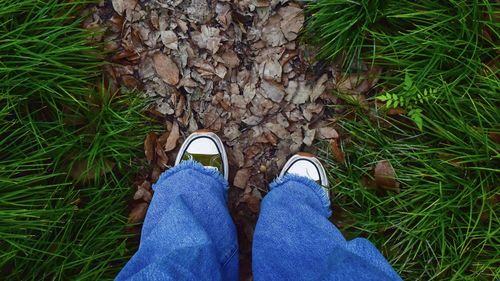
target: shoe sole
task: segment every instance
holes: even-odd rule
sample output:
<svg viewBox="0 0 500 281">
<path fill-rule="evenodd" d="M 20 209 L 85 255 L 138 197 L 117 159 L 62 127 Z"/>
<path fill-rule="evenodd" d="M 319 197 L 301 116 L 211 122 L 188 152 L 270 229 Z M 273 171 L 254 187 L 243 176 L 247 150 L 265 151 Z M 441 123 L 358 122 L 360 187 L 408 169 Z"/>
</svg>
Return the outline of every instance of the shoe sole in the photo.
<svg viewBox="0 0 500 281">
<path fill-rule="evenodd" d="M 214 133 L 210 131 L 205 129 L 201 129 L 196 131 L 190 135 L 188 137 L 183 143 L 178 153 L 176 158 L 175 165 L 179 164 L 185 151 L 191 142 L 196 139 L 201 138 L 207 138 L 211 139 L 215 143 L 218 150 L 221 155 L 223 164 L 224 172 L 223 176 L 228 181 L 229 174 L 228 159 L 226 151 L 223 143 L 221 139 Z"/>
</svg>

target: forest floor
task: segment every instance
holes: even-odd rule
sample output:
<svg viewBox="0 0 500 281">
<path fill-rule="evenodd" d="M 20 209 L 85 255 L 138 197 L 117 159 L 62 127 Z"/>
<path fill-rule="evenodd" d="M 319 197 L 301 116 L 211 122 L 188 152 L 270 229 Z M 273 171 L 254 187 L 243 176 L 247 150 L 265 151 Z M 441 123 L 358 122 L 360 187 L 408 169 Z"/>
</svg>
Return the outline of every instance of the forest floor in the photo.
<svg viewBox="0 0 500 281">
<path fill-rule="evenodd" d="M 149 173 L 139 187 L 131 216 L 136 222 L 141 220 L 151 197 L 149 185 L 157 180 L 160 173 L 171 165 L 179 145 L 188 134 L 200 128 L 209 128 L 221 137 L 226 145 L 230 162 L 230 184 L 229 205 L 239 232 L 242 270 L 250 274 L 251 242 L 261 199 L 266 194 L 268 185 L 276 176 L 288 157 L 301 150 L 316 152 L 312 145 L 315 140 L 335 141 L 339 137 L 332 118 L 338 99 L 330 94 L 333 88 L 358 96 L 369 90 L 374 81 L 367 78 L 352 77 L 339 82 L 339 69 L 334 65 L 314 61 L 314 50 L 299 42 L 299 33 L 304 23 L 304 11 L 300 5 L 281 1 L 218 1 L 214 5 L 204 0 L 186 1 L 157 1 L 139 2 L 131 0 L 115 0 L 92 9 L 92 15 L 85 26 L 105 29 L 104 35 L 94 39 L 106 43 L 106 49 L 111 52 L 110 60 L 115 63 L 106 70 L 122 86 L 142 91 L 152 104 L 151 113 L 165 123 L 165 132 L 150 133 L 145 141 L 145 153 L 151 165 Z"/>
</svg>

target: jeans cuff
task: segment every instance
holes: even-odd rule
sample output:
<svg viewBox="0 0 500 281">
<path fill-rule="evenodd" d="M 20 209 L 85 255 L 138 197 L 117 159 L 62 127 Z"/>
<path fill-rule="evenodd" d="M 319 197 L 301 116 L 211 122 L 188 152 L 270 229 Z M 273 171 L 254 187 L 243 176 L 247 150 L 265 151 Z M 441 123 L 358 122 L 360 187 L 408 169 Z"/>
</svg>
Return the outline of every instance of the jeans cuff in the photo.
<svg viewBox="0 0 500 281">
<path fill-rule="evenodd" d="M 165 181 L 171 176 L 181 171 L 187 170 L 191 170 L 202 174 L 210 177 L 217 181 L 223 188 L 226 192 L 229 188 L 228 182 L 218 170 L 214 169 L 210 169 L 205 167 L 198 162 L 191 160 L 187 160 L 181 162 L 177 165 L 169 169 L 161 174 L 157 182 L 152 185 L 152 189 L 156 192 L 156 188 L 162 185 L 164 181 Z"/>
<path fill-rule="evenodd" d="M 288 182 L 295 182 L 306 186 L 312 190 L 320 200 L 322 208 L 321 212 L 326 218 L 330 217 L 332 213 L 330 207 L 330 200 L 328 195 L 326 191 L 318 184 L 312 180 L 306 177 L 301 176 L 292 174 L 286 174 L 285 176 L 277 178 L 272 182 L 270 186 L 270 190 L 277 188 L 279 188 L 284 185 Z"/>
</svg>

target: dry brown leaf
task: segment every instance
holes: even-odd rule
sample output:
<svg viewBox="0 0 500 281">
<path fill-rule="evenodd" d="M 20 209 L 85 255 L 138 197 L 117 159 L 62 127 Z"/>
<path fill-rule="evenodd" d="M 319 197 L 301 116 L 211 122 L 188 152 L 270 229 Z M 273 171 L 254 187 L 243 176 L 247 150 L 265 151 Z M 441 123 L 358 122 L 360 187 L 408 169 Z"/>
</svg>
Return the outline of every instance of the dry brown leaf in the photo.
<svg viewBox="0 0 500 281">
<path fill-rule="evenodd" d="M 201 32 L 194 32 L 192 36 L 193 41 L 201 48 L 203 48 L 211 51 L 212 54 L 215 54 L 218 50 L 220 46 L 221 38 L 219 34 L 220 30 L 216 28 L 212 27 L 209 27 L 205 25 L 202 25 L 201 30 Z"/>
<path fill-rule="evenodd" d="M 290 137 L 290 133 L 282 124 L 274 123 L 267 123 L 263 126 L 279 138 L 282 139 L 287 139 Z"/>
<path fill-rule="evenodd" d="M 157 164 L 160 168 L 165 169 L 168 165 L 168 157 L 163 149 L 163 148 L 160 142 L 157 142 L 155 147 L 155 151 L 157 156 Z"/>
<path fill-rule="evenodd" d="M 112 5 L 114 9 L 119 15 L 123 15 L 124 11 L 134 9 L 137 4 L 137 0 L 112 0 Z"/>
<path fill-rule="evenodd" d="M 173 125 L 172 129 L 167 139 L 167 141 L 164 147 L 164 151 L 167 152 L 171 151 L 175 149 L 177 145 L 177 143 L 180 137 L 179 126 L 177 122 L 174 122 Z"/>
<path fill-rule="evenodd" d="M 129 214 L 128 218 L 128 222 L 132 224 L 141 222 L 143 221 L 148 208 L 149 204 L 144 202 L 141 202 L 134 206 L 130 213 Z"/>
<path fill-rule="evenodd" d="M 138 186 L 138 188 L 142 188 L 147 190 L 149 191 L 153 190 L 151 188 L 151 184 L 148 180 L 144 180 L 141 184 L 141 185 Z"/>
<path fill-rule="evenodd" d="M 266 25 L 262 30 L 262 38 L 267 44 L 269 46 L 273 47 L 280 46 L 286 43 L 287 41 L 281 29 L 280 25 L 282 18 L 280 15 L 277 14 L 270 17 L 267 24 Z"/>
<path fill-rule="evenodd" d="M 222 29 L 226 30 L 228 29 L 230 24 L 232 23 L 231 6 L 227 4 L 218 3 L 216 6 L 216 14 L 217 14 L 216 19 L 224 28 Z"/>
<path fill-rule="evenodd" d="M 157 135 L 153 132 L 149 132 L 151 133 L 148 133 L 144 141 L 144 150 L 147 161 L 150 163 L 154 160 L 155 151 L 155 147 L 157 138 Z"/>
<path fill-rule="evenodd" d="M 117 53 L 110 58 L 110 61 L 114 62 L 118 62 L 123 59 L 124 59 L 134 64 L 138 62 L 140 58 L 140 54 L 139 54 L 136 52 L 129 50 L 124 50 Z"/>
<path fill-rule="evenodd" d="M 140 87 L 140 83 L 134 76 L 130 75 L 122 75 L 121 78 L 123 85 L 130 89 L 134 90 L 139 88 Z"/>
<path fill-rule="evenodd" d="M 159 16 L 157 11 L 155 10 L 151 10 L 150 19 L 151 25 L 157 30 L 159 30 Z"/>
<path fill-rule="evenodd" d="M 277 83 L 265 80 L 261 82 L 261 86 L 262 94 L 266 97 L 270 99 L 275 102 L 281 102 L 283 99 L 285 95 L 284 87 L 281 85 Z"/>
<path fill-rule="evenodd" d="M 364 77 L 360 74 L 351 74 L 351 75 L 344 77 L 343 77 L 337 82 L 336 86 L 337 90 L 341 93 L 348 94 L 353 93 L 354 89 L 362 82 Z"/>
<path fill-rule="evenodd" d="M 269 59 L 265 61 L 262 65 L 262 77 L 267 80 L 273 80 L 277 82 L 281 82 L 282 73 L 282 69 L 281 65 L 277 59 L 273 59 L 269 58 Z"/>
<path fill-rule="evenodd" d="M 326 83 L 328 79 L 328 75 L 327 74 L 323 74 L 316 82 L 315 86 L 313 88 L 310 98 L 312 102 L 316 101 L 316 100 L 326 89 Z"/>
<path fill-rule="evenodd" d="M 169 30 L 165 31 L 161 31 L 160 34 L 161 40 L 164 46 L 170 49 L 177 50 L 178 48 L 178 40 L 177 36 L 173 31 Z"/>
<path fill-rule="evenodd" d="M 215 73 L 219 78 L 224 79 L 224 77 L 225 77 L 227 73 L 227 69 L 224 65 L 220 64 L 215 68 Z"/>
<path fill-rule="evenodd" d="M 320 138 L 325 139 L 335 139 L 339 137 L 338 133 L 334 128 L 330 127 L 323 127 L 318 129 Z"/>
<path fill-rule="evenodd" d="M 312 119 L 318 116 L 316 115 L 323 111 L 323 105 L 318 103 L 311 103 L 307 105 L 305 109 L 303 109 L 303 117 L 308 121 L 314 120 Z"/>
<path fill-rule="evenodd" d="M 270 143 L 274 146 L 276 146 L 278 142 L 278 138 L 272 133 L 268 131 L 265 131 L 264 134 L 265 139 L 266 137 L 266 141 Z"/>
<path fill-rule="evenodd" d="M 170 133 L 167 129 L 158 139 L 157 142 L 161 144 L 162 146 L 165 145 L 166 142 Z"/>
<path fill-rule="evenodd" d="M 310 129 L 306 127 L 308 126 L 303 126 L 304 133 L 304 137 L 303 142 L 306 146 L 311 146 L 313 142 L 315 136 L 316 130 L 314 129 Z"/>
<path fill-rule="evenodd" d="M 229 150 L 230 153 L 228 155 L 230 159 L 232 164 L 236 165 L 238 167 L 242 167 L 244 164 L 245 158 L 242 149 L 242 145 L 240 144 L 241 145 L 236 144 L 234 148 Z"/>
<path fill-rule="evenodd" d="M 337 163 L 344 165 L 345 163 L 345 156 L 343 151 L 342 151 L 338 142 L 337 139 L 333 139 L 330 141 L 330 145 L 333 155 L 333 156 Z"/>
<path fill-rule="evenodd" d="M 300 8 L 292 6 L 288 6 L 281 8 L 278 12 L 283 18 L 280 24 L 281 29 L 284 36 L 287 40 L 292 41 L 296 39 L 304 23 L 304 19 L 303 10 Z"/>
<path fill-rule="evenodd" d="M 152 182 L 156 182 L 158 180 L 161 173 L 162 172 L 160 168 L 156 165 L 155 164 L 151 173 L 150 178 Z"/>
<path fill-rule="evenodd" d="M 179 81 L 179 70 L 176 63 L 168 56 L 161 53 L 155 53 L 153 59 L 154 67 L 157 73 L 161 78 L 164 82 L 170 85 L 176 85 Z"/>
<path fill-rule="evenodd" d="M 395 179 L 396 174 L 394 169 L 391 164 L 388 160 L 380 160 L 376 165 L 374 169 L 374 178 L 376 185 L 380 188 L 393 190 L 399 192 L 400 183 Z"/>
<path fill-rule="evenodd" d="M 215 70 L 214 66 L 207 61 L 202 59 L 197 59 L 193 61 L 193 66 L 195 66 L 202 75 L 205 73 L 205 75 L 212 75 L 215 71 Z"/>
<path fill-rule="evenodd" d="M 239 108 L 245 108 L 247 107 L 247 103 L 243 95 L 232 95 L 231 98 L 231 105 L 236 107 Z"/>
<path fill-rule="evenodd" d="M 150 202 L 152 198 L 152 196 L 151 192 L 141 187 L 139 187 L 137 191 L 135 193 L 133 197 L 134 200 L 143 200 L 147 202 Z"/>
<path fill-rule="evenodd" d="M 223 132 L 225 137 L 230 141 L 231 141 L 239 137 L 241 134 L 239 127 L 236 123 L 230 123 L 225 126 Z"/>
<path fill-rule="evenodd" d="M 222 128 L 223 122 L 223 121 L 220 114 L 221 110 L 216 107 L 210 105 L 203 113 L 203 124 L 205 128 L 210 129 L 214 131 L 218 131 Z"/>
<path fill-rule="evenodd" d="M 406 110 L 400 107 L 396 107 L 398 108 L 390 108 L 387 112 L 387 114 L 392 116 L 393 115 L 401 115 L 406 114 Z"/>
<path fill-rule="evenodd" d="M 248 169 L 241 169 L 237 171 L 237 172 L 234 179 L 233 184 L 236 187 L 243 189 L 247 186 L 248 180 L 250 177 L 250 170 Z"/>
<path fill-rule="evenodd" d="M 257 197 L 252 195 L 253 194 L 244 194 L 240 201 L 246 203 L 251 212 L 255 213 L 259 213 L 260 209 L 260 198 Z"/>
<path fill-rule="evenodd" d="M 230 68 L 234 68 L 239 66 L 240 65 L 240 61 L 237 55 L 233 50 L 229 49 L 222 54 L 221 57 L 224 61 L 225 64 Z"/>
</svg>

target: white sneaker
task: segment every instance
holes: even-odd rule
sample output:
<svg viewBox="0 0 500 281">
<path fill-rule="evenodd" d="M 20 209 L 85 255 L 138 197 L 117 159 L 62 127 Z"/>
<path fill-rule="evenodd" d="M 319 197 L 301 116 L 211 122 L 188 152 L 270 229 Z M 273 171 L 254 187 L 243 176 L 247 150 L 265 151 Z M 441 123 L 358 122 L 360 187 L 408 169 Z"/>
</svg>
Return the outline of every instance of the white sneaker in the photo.
<svg viewBox="0 0 500 281">
<path fill-rule="evenodd" d="M 310 179 L 316 182 L 323 187 L 327 195 L 329 194 L 327 187 L 328 187 L 328 181 L 325 169 L 319 160 L 312 154 L 303 152 L 299 152 L 291 157 L 285 164 L 279 176 L 281 177 L 287 174 L 293 174 L 305 177 Z"/>
<path fill-rule="evenodd" d="M 199 162 L 205 167 L 218 170 L 224 177 L 227 181 L 229 176 L 228 159 L 224 146 L 220 138 L 214 133 L 207 130 L 198 130 L 190 135 L 183 143 L 176 158 L 175 165 L 176 165 L 185 160 L 193 160 Z"/>
</svg>

